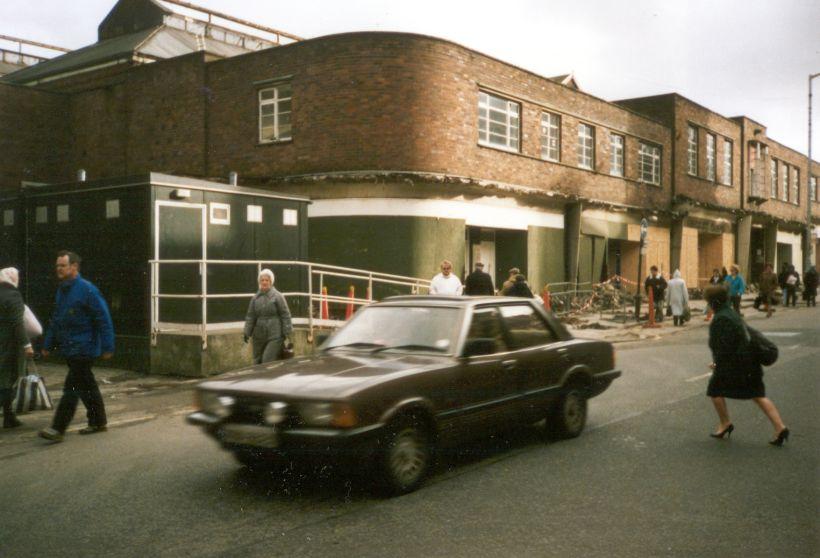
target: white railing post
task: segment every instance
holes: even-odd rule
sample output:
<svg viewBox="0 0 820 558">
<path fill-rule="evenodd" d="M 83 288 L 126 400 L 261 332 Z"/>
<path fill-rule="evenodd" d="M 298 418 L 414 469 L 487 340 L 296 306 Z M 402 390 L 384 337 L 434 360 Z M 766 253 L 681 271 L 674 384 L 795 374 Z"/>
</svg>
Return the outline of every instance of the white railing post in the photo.
<svg viewBox="0 0 820 558">
<path fill-rule="evenodd" d="M 201 286 L 202 318 L 201 331 L 202 349 L 203 351 L 207 349 L 207 260 L 200 260 Z"/>
<path fill-rule="evenodd" d="M 367 297 L 368 301 L 372 302 L 373 298 L 373 276 L 371 271 L 368 275 L 368 290 Z"/>
<path fill-rule="evenodd" d="M 308 264 L 308 315 L 309 335 L 312 339 L 313 329 L 313 294 L 312 283 L 313 269 L 312 265 Z"/>
</svg>

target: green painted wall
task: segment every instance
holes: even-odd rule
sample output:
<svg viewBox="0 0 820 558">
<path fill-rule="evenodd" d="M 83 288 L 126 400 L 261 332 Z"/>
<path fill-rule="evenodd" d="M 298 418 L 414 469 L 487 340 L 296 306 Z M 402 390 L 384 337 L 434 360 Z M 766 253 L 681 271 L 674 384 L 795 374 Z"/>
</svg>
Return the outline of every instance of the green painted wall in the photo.
<svg viewBox="0 0 820 558">
<path fill-rule="evenodd" d="M 530 226 L 527 235 L 527 257 L 530 286 L 536 294 L 540 293 L 546 283 L 564 282 L 565 263 L 564 231 L 560 229 Z"/>
</svg>

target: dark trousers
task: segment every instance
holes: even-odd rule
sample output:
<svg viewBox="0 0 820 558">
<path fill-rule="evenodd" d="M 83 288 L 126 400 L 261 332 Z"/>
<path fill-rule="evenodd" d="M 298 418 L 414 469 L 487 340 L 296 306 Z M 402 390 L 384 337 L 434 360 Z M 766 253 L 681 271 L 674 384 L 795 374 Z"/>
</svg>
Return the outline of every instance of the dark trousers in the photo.
<svg viewBox="0 0 820 558">
<path fill-rule="evenodd" d="M 740 314 L 741 297 L 740 295 L 736 295 L 731 297 L 731 301 L 733 309 L 739 314 Z"/>
<path fill-rule="evenodd" d="M 796 288 L 787 286 L 785 290 L 786 292 L 786 301 L 784 305 L 788 306 L 790 300 L 792 306 L 796 306 Z"/>
<path fill-rule="evenodd" d="M 15 394 L 15 390 L 11 388 L 5 389 L 0 389 L 0 407 L 2 409 L 4 420 L 4 425 L 10 424 L 14 417 L 12 405 Z"/>
<path fill-rule="evenodd" d="M 808 294 L 807 297 L 807 306 L 815 306 L 816 308 L 816 294 Z"/>
<path fill-rule="evenodd" d="M 52 427 L 60 433 L 64 433 L 73 418 L 79 400 L 83 401 L 87 411 L 88 426 L 105 426 L 107 422 L 103 399 L 91 369 L 93 358 L 66 358 L 69 369 L 63 390 L 63 395 L 56 410 Z"/>
</svg>

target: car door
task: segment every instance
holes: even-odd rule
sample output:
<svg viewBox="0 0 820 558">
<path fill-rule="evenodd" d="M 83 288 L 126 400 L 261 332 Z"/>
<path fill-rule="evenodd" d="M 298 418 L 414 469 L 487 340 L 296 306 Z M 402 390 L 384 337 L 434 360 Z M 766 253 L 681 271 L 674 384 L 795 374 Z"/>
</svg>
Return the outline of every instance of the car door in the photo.
<svg viewBox="0 0 820 558">
<path fill-rule="evenodd" d="M 535 420 L 543 416 L 544 410 L 551 398 L 557 395 L 561 379 L 570 362 L 565 344 L 534 307 L 528 301 L 517 304 L 502 305 L 499 309 L 507 343 L 511 351 L 509 357 L 515 360 L 518 374 L 517 380 L 521 396 L 520 410 L 526 417 Z"/>
<path fill-rule="evenodd" d="M 511 358 L 501 326 L 499 308 L 494 305 L 473 308 L 468 328 L 465 345 L 476 339 L 488 341 L 488 353 L 463 358 L 455 379 L 458 396 L 458 405 L 448 413 L 448 429 L 451 434 L 462 436 L 480 435 L 510 420 L 514 412 L 515 399 L 518 393 L 516 362 Z"/>
</svg>

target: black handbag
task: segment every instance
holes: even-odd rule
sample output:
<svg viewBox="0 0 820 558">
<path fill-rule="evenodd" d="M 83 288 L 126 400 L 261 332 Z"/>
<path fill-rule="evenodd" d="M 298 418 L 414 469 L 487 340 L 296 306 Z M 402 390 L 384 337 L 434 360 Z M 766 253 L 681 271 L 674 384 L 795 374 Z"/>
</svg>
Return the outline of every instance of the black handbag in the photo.
<svg viewBox="0 0 820 558">
<path fill-rule="evenodd" d="M 294 358 L 295 354 L 294 347 L 293 343 L 289 341 L 285 341 L 282 346 L 281 355 L 282 360 Z"/>
<path fill-rule="evenodd" d="M 776 362 L 779 355 L 778 347 L 760 332 L 753 328 L 746 325 L 747 337 L 749 348 L 751 352 L 759 363 L 764 366 L 770 366 Z"/>
</svg>

